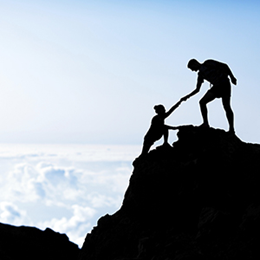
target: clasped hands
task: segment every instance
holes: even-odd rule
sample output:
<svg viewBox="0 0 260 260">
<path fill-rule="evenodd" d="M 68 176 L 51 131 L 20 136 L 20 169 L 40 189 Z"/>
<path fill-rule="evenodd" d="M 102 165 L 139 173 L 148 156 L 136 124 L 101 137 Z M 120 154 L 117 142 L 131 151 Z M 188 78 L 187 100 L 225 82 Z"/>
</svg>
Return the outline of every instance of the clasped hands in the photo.
<svg viewBox="0 0 260 260">
<path fill-rule="evenodd" d="M 182 102 L 182 101 L 186 101 L 189 97 L 188 95 L 183 97 L 179 100 Z"/>
</svg>

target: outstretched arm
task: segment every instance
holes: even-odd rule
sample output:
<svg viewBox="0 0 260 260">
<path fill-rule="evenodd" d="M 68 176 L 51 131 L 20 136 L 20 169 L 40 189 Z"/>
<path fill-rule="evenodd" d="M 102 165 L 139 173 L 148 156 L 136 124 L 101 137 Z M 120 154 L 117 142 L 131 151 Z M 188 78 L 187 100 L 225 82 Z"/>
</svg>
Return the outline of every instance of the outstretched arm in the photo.
<svg viewBox="0 0 260 260">
<path fill-rule="evenodd" d="M 192 92 L 185 96 L 180 99 L 181 101 L 185 101 L 192 96 L 196 94 L 200 91 L 201 86 L 203 82 L 201 81 L 197 81 L 196 89 L 192 91 Z"/>
<path fill-rule="evenodd" d="M 180 128 L 178 126 L 174 126 L 164 125 L 168 128 L 166 129 L 173 130 L 178 130 Z"/>
<path fill-rule="evenodd" d="M 167 118 L 177 107 L 178 109 L 178 107 L 181 103 L 182 101 L 181 100 L 179 101 L 169 109 L 169 111 L 165 113 L 165 118 Z"/>
</svg>

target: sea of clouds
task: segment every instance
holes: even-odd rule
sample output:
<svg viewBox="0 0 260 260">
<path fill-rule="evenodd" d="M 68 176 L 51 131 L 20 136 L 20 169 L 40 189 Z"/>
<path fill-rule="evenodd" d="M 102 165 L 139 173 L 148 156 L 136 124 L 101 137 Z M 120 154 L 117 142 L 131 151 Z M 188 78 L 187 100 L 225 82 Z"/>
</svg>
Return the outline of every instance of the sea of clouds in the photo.
<svg viewBox="0 0 260 260">
<path fill-rule="evenodd" d="M 23 225 L 30 226 L 34 226 L 43 230 L 47 227 L 61 233 L 66 233 L 70 240 L 81 247 L 84 241 L 86 234 L 90 232 L 100 217 L 106 214 L 112 214 L 118 210 L 122 203 L 125 191 L 129 183 L 129 179 L 132 173 L 132 161 L 137 157 L 140 152 L 140 146 L 76 145 L 18 144 L 1 144 L 0 149 L 0 222 L 18 226 Z"/>
</svg>

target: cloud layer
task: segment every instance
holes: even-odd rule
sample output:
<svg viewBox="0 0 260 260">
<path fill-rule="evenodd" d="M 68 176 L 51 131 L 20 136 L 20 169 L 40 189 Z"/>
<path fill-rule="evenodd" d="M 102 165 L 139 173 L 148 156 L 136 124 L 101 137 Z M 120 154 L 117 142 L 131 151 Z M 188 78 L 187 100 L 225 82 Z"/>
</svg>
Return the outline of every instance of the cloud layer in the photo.
<svg viewBox="0 0 260 260">
<path fill-rule="evenodd" d="M 8 145 L 0 147 L 0 161 L 2 168 L 0 175 L 0 186 L 1 190 L 0 199 L 0 222 L 16 225 L 28 225 L 35 226 L 42 229 L 49 227 L 58 232 L 65 233 L 69 236 L 70 240 L 81 246 L 87 233 L 96 225 L 96 221 L 103 215 L 108 213 L 111 214 L 120 208 L 123 198 L 132 170 L 131 162 L 138 154 L 140 148 L 136 146 L 128 146 L 124 147 L 120 146 L 54 145 L 49 146 L 43 145 Z"/>
</svg>

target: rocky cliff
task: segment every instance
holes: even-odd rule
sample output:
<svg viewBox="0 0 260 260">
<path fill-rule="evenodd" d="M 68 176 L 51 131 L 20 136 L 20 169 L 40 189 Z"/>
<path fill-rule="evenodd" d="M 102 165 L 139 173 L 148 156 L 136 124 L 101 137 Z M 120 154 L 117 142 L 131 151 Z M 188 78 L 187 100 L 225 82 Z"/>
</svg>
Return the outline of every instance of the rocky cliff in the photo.
<svg viewBox="0 0 260 260">
<path fill-rule="evenodd" d="M 184 126 L 179 129 L 177 142 L 172 147 L 162 147 L 152 151 L 145 157 L 134 161 L 134 169 L 121 209 L 112 215 L 106 215 L 99 219 L 98 224 L 86 238 L 80 254 L 79 260 L 124 260 L 129 259 L 144 260 L 219 259 L 260 259 L 260 190 L 259 186 L 260 162 L 260 145 L 245 143 L 235 136 L 218 129 L 203 129 L 191 126 Z"/>
<path fill-rule="evenodd" d="M 15 260 L 19 259 L 34 260 L 68 260 L 77 259 L 79 253 L 79 249 L 77 245 L 69 241 L 67 235 L 58 233 L 48 228 L 43 231 L 33 227 L 27 227 L 23 226 L 19 227 L 3 224 L 0 223 L 0 260 Z"/>
</svg>

